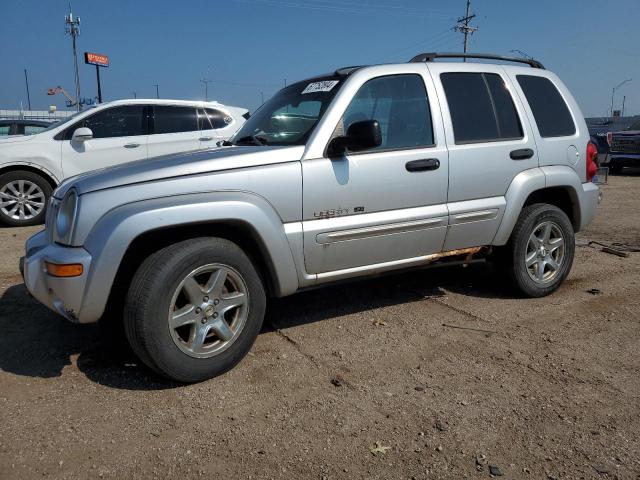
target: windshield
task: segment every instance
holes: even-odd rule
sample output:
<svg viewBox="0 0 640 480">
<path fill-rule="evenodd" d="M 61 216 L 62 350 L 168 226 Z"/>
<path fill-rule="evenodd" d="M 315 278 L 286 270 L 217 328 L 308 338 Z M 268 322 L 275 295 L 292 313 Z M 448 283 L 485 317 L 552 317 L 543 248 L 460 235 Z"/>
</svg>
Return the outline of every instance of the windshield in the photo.
<svg viewBox="0 0 640 480">
<path fill-rule="evenodd" d="M 48 131 L 54 129 L 63 125 L 69 123 L 76 118 L 79 114 L 84 113 L 89 109 L 87 109 L 79 112 L 77 112 L 61 120 L 52 123 L 43 130 L 41 131 Z"/>
<path fill-rule="evenodd" d="M 626 130 L 640 130 L 640 120 L 635 122 Z"/>
<path fill-rule="evenodd" d="M 342 79 L 338 77 L 328 77 L 299 82 L 283 89 L 259 108 L 247 121 L 230 141 L 236 145 L 304 145 L 315 127 L 324 114 L 340 86 Z"/>
</svg>

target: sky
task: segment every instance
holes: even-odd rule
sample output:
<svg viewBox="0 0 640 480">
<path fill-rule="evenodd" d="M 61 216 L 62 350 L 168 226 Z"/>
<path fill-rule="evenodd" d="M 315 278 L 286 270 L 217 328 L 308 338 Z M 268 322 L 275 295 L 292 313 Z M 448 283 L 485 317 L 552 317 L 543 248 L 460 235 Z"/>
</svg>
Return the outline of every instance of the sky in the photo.
<svg viewBox="0 0 640 480">
<path fill-rule="evenodd" d="M 101 71 L 103 100 L 126 98 L 155 98 L 157 83 L 161 98 L 204 99 L 205 89 L 201 79 L 208 79 L 209 99 L 254 109 L 287 83 L 350 65 L 405 62 L 418 53 L 428 51 L 462 51 L 462 35 L 451 28 L 464 12 L 466 0 L 223 0 L 73 0 L 73 13 L 82 19 L 78 47 L 82 97 L 96 97 L 95 67 L 84 64 L 83 51 L 108 54 L 112 65 Z M 640 0 L 473 0 L 474 25 L 479 29 L 470 39 L 469 51 L 508 55 L 515 48 L 541 61 L 565 82 L 576 98 L 585 116 L 603 116 L 610 108 L 612 87 L 627 79 L 632 79 L 616 91 L 615 108 L 620 108 L 626 95 L 625 114 L 640 114 Z M 28 71 L 32 109 L 65 108 L 63 96 L 46 96 L 47 89 L 59 85 L 74 93 L 74 80 L 71 38 L 65 34 L 64 17 L 68 11 L 68 0 L 0 0 L 0 108 L 13 109 L 27 106 L 24 69 Z"/>
</svg>

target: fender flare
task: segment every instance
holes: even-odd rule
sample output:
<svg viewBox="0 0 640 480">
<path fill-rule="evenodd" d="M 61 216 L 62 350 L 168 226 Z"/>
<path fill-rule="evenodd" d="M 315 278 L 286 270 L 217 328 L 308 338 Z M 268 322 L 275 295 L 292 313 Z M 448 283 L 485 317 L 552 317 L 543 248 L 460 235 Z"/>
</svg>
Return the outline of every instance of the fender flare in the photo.
<svg viewBox="0 0 640 480">
<path fill-rule="evenodd" d="M 28 162 L 24 161 L 13 161 L 0 164 L 0 170 L 10 169 L 14 169 L 15 166 L 17 171 L 21 166 L 36 169 L 44 173 L 53 180 L 57 187 L 62 181 L 50 170 L 44 167 L 37 163 Z"/>
<path fill-rule="evenodd" d="M 191 224 L 224 221 L 242 222 L 254 229 L 265 248 L 273 271 L 275 295 L 282 296 L 294 293 L 298 288 L 297 271 L 290 245 L 287 239 L 282 221 L 275 210 L 263 197 L 247 192 L 213 192 L 159 198 L 122 205 L 106 213 L 93 227 L 83 245 L 93 258 L 87 280 L 87 287 L 82 302 L 81 313 L 86 322 L 96 321 L 102 316 L 116 275 L 125 254 L 132 242 L 142 234 L 161 228 L 187 226 Z"/>
</svg>

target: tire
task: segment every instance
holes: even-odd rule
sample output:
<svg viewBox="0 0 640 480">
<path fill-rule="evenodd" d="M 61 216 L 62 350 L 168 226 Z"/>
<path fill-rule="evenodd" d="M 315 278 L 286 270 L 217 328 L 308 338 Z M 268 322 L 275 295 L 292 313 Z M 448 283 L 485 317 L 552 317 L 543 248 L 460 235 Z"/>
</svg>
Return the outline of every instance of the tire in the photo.
<svg viewBox="0 0 640 480">
<path fill-rule="evenodd" d="M 44 223 L 47 208 L 52 192 L 52 187 L 46 179 L 39 175 L 29 171 L 17 170 L 0 175 L 0 223 L 13 227 L 30 226 Z"/>
<path fill-rule="evenodd" d="M 575 250 L 575 234 L 570 220 L 562 210 L 550 204 L 533 204 L 523 209 L 514 228 L 510 240 L 504 253 L 505 267 L 506 272 L 514 287 L 523 294 L 530 297 L 542 297 L 550 294 L 558 288 L 569 274 L 573 261 Z"/>
<path fill-rule="evenodd" d="M 610 164 L 609 169 L 610 173 L 614 175 L 618 175 L 622 173 L 623 167 L 622 165 L 618 164 Z"/>
<path fill-rule="evenodd" d="M 235 243 L 219 238 L 197 238 L 180 242 L 162 249 L 148 257 L 135 273 L 125 299 L 124 312 L 125 333 L 134 352 L 148 366 L 160 374 L 172 380 L 187 383 L 202 381 L 224 373 L 233 367 L 248 353 L 262 326 L 266 303 L 265 290 L 259 274 L 246 254 Z"/>
</svg>

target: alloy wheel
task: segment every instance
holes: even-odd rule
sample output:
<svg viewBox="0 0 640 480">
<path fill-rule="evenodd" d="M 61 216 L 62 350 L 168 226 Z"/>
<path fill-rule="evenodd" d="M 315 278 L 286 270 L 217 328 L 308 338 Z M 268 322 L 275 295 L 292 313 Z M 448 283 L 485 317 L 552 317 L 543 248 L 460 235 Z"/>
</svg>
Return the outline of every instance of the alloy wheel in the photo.
<svg viewBox="0 0 640 480">
<path fill-rule="evenodd" d="M 0 210 L 5 216 L 14 220 L 30 220 L 36 217 L 42 212 L 45 207 L 45 194 L 41 188 L 34 182 L 27 180 L 13 180 L 6 184 L 0 188 Z"/>
<path fill-rule="evenodd" d="M 549 221 L 545 221 L 538 224 L 533 230 L 529 237 L 524 260 L 527 271 L 531 279 L 539 284 L 547 284 L 553 281 L 560 271 L 565 257 L 565 238 L 561 228 L 555 222 Z"/>
<path fill-rule="evenodd" d="M 228 348 L 238 337 L 247 321 L 249 306 L 249 295 L 247 286 L 241 275 L 232 267 L 221 264 L 209 264 L 200 267 L 189 273 L 180 283 L 173 295 L 169 310 L 168 323 L 173 341 L 183 353 L 196 358 L 208 358 L 219 354 Z"/>
</svg>

